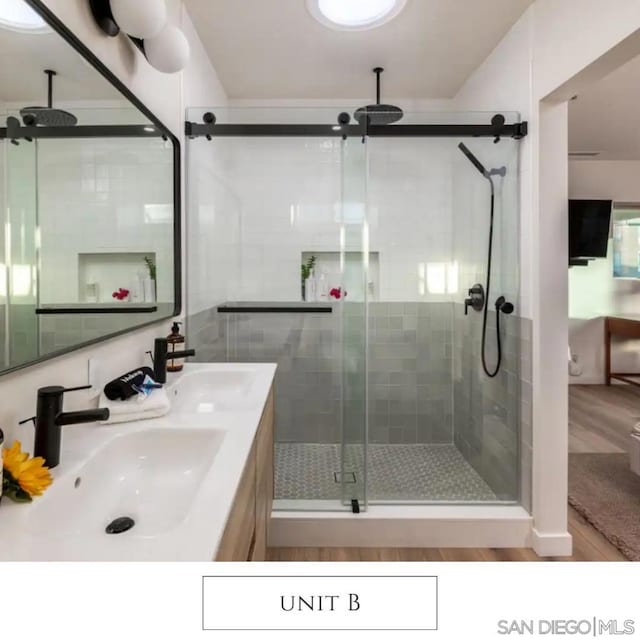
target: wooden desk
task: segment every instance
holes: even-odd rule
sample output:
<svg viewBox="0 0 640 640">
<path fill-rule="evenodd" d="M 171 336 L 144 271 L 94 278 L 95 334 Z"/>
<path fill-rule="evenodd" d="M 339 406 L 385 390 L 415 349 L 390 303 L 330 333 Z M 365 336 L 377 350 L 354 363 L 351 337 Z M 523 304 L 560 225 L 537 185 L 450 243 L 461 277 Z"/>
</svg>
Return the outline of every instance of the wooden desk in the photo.
<svg viewBox="0 0 640 640">
<path fill-rule="evenodd" d="M 630 316 L 605 317 L 605 368 L 606 384 L 611 386 L 611 380 L 616 379 L 636 386 L 640 386 L 640 372 L 632 373 L 611 371 L 611 340 L 612 336 L 616 336 L 631 339 L 640 339 L 640 316 Z"/>
</svg>

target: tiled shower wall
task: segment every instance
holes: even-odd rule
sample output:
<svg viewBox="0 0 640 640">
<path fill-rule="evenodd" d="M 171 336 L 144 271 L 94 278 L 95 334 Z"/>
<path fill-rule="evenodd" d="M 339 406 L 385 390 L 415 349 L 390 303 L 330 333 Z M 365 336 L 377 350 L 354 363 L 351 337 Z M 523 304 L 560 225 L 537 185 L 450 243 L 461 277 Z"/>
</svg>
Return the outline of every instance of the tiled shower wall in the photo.
<svg viewBox="0 0 640 640">
<path fill-rule="evenodd" d="M 8 349 L 4 349 L 4 343 L 0 348 L 1 353 L 0 360 L 7 367 L 14 367 L 75 346 L 102 338 L 108 335 L 123 331 L 133 326 L 145 324 L 158 318 L 169 318 L 173 311 L 173 305 L 168 303 L 157 303 L 158 311 L 150 313 L 102 314 L 36 315 L 34 304 L 13 304 L 9 306 L 8 327 L 5 326 L 5 312 L 0 314 L 0 328 L 4 331 L 8 330 Z M 166 333 L 169 333 L 171 322 L 167 319 Z M 152 349 L 153 345 L 149 344 L 147 348 Z"/>
<path fill-rule="evenodd" d="M 502 316 L 503 368 L 495 379 L 488 379 L 481 367 L 481 313 L 465 317 L 463 305 L 452 303 L 371 303 L 369 307 L 369 442 L 373 444 L 418 443 L 454 443 L 500 499 L 517 500 L 529 511 L 531 506 L 531 320 L 514 316 Z M 241 314 L 221 314 L 214 308 L 189 317 L 189 345 L 196 348 L 199 361 L 277 362 L 276 392 L 277 436 L 278 442 L 340 443 L 340 389 L 342 361 L 339 314 L 335 313 Z M 489 364 L 495 362 L 495 312 L 488 316 L 487 357 Z"/>
<path fill-rule="evenodd" d="M 276 384 L 277 440 L 281 442 L 338 443 L 341 439 L 340 391 L 343 360 L 339 309 L 335 304 L 333 313 L 221 314 L 214 308 L 195 314 L 188 319 L 189 345 L 196 349 L 199 361 L 278 362 Z M 448 303 L 370 303 L 369 308 L 369 443 L 453 443 L 452 324 L 452 305 Z M 360 420 L 362 411 L 355 408 L 356 415 L 346 417 L 352 422 Z M 356 329 L 351 322 L 348 338 L 353 340 Z"/>
<path fill-rule="evenodd" d="M 519 500 L 525 507 L 530 508 L 531 431 L 531 320 L 514 316 L 501 315 L 502 366 L 496 377 L 490 378 L 484 373 L 481 363 L 482 314 L 470 312 L 470 316 L 464 316 L 464 305 L 454 304 L 455 330 L 453 357 L 454 383 L 454 441 L 457 447 L 488 484 L 500 499 Z M 489 368 L 494 369 L 497 355 L 495 326 L 496 318 L 495 311 L 489 311 L 487 323 L 486 357 Z M 522 491 L 518 495 L 519 484 Z"/>
<path fill-rule="evenodd" d="M 38 178 L 38 221 L 42 238 L 40 251 L 39 294 L 41 304 L 72 303 L 83 301 L 80 294 L 84 284 L 81 280 L 80 255 L 90 253 L 110 253 L 117 254 L 154 253 L 156 258 L 158 300 L 169 301 L 173 298 L 173 217 L 171 212 L 173 193 L 172 169 L 173 156 L 161 139 L 95 139 L 39 141 L 37 160 Z M 122 281 L 115 285 L 111 272 L 113 268 L 103 264 L 91 265 L 87 277 L 99 284 L 99 302 L 112 302 L 111 292 L 119 286 L 133 289 L 139 271 L 146 274 L 146 268 L 141 258 L 139 267 L 120 267 Z"/>
</svg>

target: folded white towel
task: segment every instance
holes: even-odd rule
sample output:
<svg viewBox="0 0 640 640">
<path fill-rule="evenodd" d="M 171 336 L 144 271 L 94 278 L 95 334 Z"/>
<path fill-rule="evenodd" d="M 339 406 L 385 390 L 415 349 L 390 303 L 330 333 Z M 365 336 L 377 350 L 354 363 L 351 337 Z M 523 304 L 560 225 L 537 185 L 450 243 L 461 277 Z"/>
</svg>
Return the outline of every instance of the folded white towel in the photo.
<svg viewBox="0 0 640 640">
<path fill-rule="evenodd" d="M 99 402 L 99 407 L 109 409 L 110 413 L 109 419 L 99 424 L 111 424 L 149 419 L 160 417 L 167 414 L 170 409 L 170 402 L 165 388 L 151 390 L 153 391 L 146 396 L 138 394 L 125 401 L 116 400 L 114 401 L 108 399 L 103 392 L 100 397 Z"/>
</svg>

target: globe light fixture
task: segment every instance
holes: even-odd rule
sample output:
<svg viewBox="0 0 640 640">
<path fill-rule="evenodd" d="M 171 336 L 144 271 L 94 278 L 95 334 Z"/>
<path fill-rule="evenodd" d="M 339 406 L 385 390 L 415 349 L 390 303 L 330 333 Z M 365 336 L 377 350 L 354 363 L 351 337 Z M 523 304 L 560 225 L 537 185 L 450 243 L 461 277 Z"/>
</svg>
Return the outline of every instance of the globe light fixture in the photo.
<svg viewBox="0 0 640 640">
<path fill-rule="evenodd" d="M 130 36 L 142 39 L 150 38 L 157 35 L 165 26 L 168 18 L 165 0 L 134 0 L 110 0 L 110 6 L 113 17 L 120 29 Z"/>
<path fill-rule="evenodd" d="M 175 73 L 181 71 L 186 65 L 190 57 L 190 47 L 187 38 L 180 29 L 168 23 L 168 18 L 165 0 L 89 0 L 90 7 L 97 24 L 104 33 L 113 37 L 122 32 L 127 35 L 138 49 L 142 52 L 153 67 L 164 73 Z"/>
<path fill-rule="evenodd" d="M 187 39 L 181 30 L 171 25 L 167 25 L 159 34 L 152 38 L 145 39 L 143 47 L 145 55 L 150 64 L 156 69 L 164 73 L 174 73 L 183 69 L 186 65 L 190 56 L 190 47 Z"/>
</svg>

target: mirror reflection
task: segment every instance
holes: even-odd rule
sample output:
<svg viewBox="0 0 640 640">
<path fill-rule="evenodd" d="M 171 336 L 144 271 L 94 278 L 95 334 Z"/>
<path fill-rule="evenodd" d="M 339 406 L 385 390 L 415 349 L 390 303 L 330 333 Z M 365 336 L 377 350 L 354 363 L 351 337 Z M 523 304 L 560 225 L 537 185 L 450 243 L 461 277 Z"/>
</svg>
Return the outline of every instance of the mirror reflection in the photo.
<svg viewBox="0 0 640 640">
<path fill-rule="evenodd" d="M 0 372 L 26 364 L 173 315 L 175 306 L 174 243 L 174 142 L 169 133 L 147 117 L 22 0 L 3 0 L 0 12 L 0 55 L 3 60 L 20 60 L 20 64 L 0 65 L 0 209 Z"/>
</svg>

